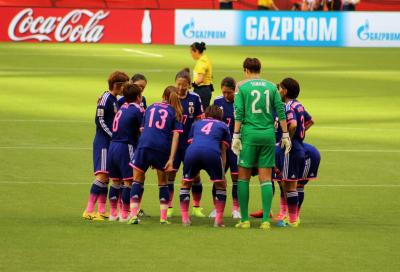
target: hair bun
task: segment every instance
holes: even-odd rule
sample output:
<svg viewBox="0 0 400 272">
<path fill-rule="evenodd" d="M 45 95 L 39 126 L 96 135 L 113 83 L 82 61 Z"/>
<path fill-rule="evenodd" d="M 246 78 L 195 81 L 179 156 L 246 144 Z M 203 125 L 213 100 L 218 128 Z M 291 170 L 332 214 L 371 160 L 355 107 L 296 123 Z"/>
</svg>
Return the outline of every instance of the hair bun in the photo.
<svg viewBox="0 0 400 272">
<path fill-rule="evenodd" d="M 200 44 L 204 51 L 205 49 L 206 51 L 206 44 L 203 42 L 200 43 Z"/>
<path fill-rule="evenodd" d="M 190 74 L 190 68 L 186 67 L 182 69 L 182 72 L 186 72 Z"/>
</svg>

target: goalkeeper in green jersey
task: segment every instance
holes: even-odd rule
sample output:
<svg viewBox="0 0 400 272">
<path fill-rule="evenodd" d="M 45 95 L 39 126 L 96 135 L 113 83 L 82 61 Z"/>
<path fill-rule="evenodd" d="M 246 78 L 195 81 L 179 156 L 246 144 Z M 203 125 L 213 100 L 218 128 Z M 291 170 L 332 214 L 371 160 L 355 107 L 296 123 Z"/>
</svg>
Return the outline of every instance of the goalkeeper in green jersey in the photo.
<svg viewBox="0 0 400 272">
<path fill-rule="evenodd" d="M 285 147 L 285 153 L 289 153 L 291 146 L 290 138 L 287 129 L 286 118 L 283 103 L 275 85 L 267 80 L 260 79 L 261 63 L 257 58 L 246 58 L 243 64 L 244 71 L 246 79 L 238 83 L 236 90 L 235 100 L 234 104 L 235 110 L 235 124 L 232 145 L 232 150 L 238 157 L 239 172 L 238 183 L 238 198 L 242 217 L 240 222 L 235 226 L 238 228 L 250 228 L 250 224 L 248 212 L 249 192 L 249 182 L 251 175 L 252 168 L 257 166 L 258 170 L 262 199 L 263 215 L 263 221 L 260 227 L 262 229 L 270 229 L 269 212 L 271 208 L 273 192 L 271 178 L 272 169 L 275 165 L 275 141 L 274 120 L 273 113 L 277 113 L 283 133 L 281 148 Z"/>
</svg>

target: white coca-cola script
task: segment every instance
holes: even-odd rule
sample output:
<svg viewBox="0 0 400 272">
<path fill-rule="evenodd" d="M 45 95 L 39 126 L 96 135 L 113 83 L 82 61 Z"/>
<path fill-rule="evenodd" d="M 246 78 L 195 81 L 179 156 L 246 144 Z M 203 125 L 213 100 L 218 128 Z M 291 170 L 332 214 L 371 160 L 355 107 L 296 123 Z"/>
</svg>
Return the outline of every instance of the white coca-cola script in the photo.
<svg viewBox="0 0 400 272">
<path fill-rule="evenodd" d="M 104 26 L 97 24 L 103 19 L 107 17 L 109 13 L 102 10 L 97 11 L 95 13 L 85 9 L 76 9 L 71 11 L 63 17 L 56 17 L 50 16 L 46 18 L 42 16 L 38 16 L 34 18 L 33 10 L 30 7 L 21 11 L 12 19 L 8 29 L 9 38 L 14 41 L 22 41 L 35 39 L 39 41 L 52 41 L 52 34 L 54 31 L 54 39 L 58 42 L 63 42 L 65 41 L 74 42 L 78 41 L 91 43 L 98 42 L 103 36 Z M 86 16 L 88 17 L 86 24 L 79 24 L 80 20 Z"/>
</svg>

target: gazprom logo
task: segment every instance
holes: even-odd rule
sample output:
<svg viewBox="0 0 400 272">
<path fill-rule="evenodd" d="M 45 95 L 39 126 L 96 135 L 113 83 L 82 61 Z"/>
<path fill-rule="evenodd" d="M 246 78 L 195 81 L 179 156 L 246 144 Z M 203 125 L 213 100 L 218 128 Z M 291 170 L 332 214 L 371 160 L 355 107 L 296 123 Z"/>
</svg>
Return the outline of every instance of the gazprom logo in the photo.
<svg viewBox="0 0 400 272">
<path fill-rule="evenodd" d="M 190 39 L 225 39 L 227 35 L 226 36 L 226 31 L 212 30 L 206 30 L 198 29 L 197 30 L 196 25 L 194 20 L 193 17 L 189 23 L 184 25 L 182 29 L 183 36 Z"/>
<path fill-rule="evenodd" d="M 364 24 L 359 27 L 357 31 L 357 35 L 360 40 L 367 41 L 399 41 L 400 39 L 400 32 L 383 32 L 385 31 L 378 32 L 374 32 L 370 31 L 370 24 L 368 20 L 366 20 Z"/>
</svg>

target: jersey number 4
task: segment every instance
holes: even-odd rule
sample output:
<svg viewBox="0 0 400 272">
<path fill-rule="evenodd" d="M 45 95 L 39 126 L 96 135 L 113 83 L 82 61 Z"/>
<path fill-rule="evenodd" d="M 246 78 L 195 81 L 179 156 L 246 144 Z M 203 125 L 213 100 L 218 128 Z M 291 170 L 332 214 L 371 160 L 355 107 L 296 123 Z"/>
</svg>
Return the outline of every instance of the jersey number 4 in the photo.
<svg viewBox="0 0 400 272">
<path fill-rule="evenodd" d="M 207 135 L 209 135 L 211 131 L 213 124 L 213 122 L 210 122 L 208 123 L 202 127 L 201 131 Z"/>
<path fill-rule="evenodd" d="M 250 92 L 251 96 L 255 97 L 255 98 L 252 103 L 252 113 L 261 113 L 263 112 L 262 109 L 258 108 L 257 110 L 256 105 L 257 104 L 261 97 L 261 95 L 260 91 L 256 90 L 254 90 Z M 266 99 L 266 113 L 270 113 L 270 97 L 269 90 L 265 90 L 264 92 Z"/>
</svg>

